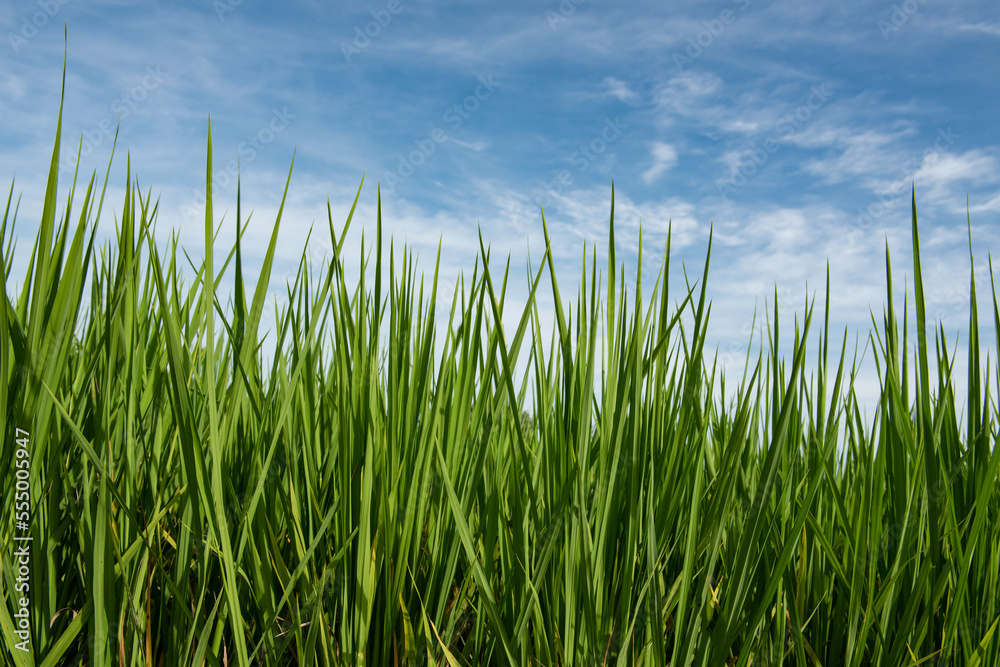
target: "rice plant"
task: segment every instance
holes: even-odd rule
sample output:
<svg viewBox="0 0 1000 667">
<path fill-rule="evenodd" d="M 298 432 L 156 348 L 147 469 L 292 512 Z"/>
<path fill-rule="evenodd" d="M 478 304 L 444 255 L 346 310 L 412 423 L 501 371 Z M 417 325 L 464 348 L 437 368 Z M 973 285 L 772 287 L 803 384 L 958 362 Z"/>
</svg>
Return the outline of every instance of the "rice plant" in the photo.
<svg viewBox="0 0 1000 667">
<path fill-rule="evenodd" d="M 424 280 L 410 251 L 382 238 L 381 202 L 357 275 L 348 275 L 344 247 L 358 199 L 343 224 L 327 215 L 333 257 L 317 268 L 304 257 L 273 324 L 262 322 L 288 183 L 255 285 L 245 279 L 241 238 L 247 227 L 238 195 L 235 221 L 221 225 L 213 212 L 211 126 L 207 143 L 204 257 L 198 264 L 173 241 L 159 248 L 152 233 L 159 205 L 127 175 L 113 241 L 99 248 L 95 239 L 108 179 L 73 185 L 57 217 L 61 107 L 45 200 L 22 289 L 0 303 L 0 474 L 3 504 L 0 525 L 0 613 L 7 665 L 699 665 L 1000 665 L 1000 448 L 996 448 L 1000 375 L 980 353 L 978 304 L 972 271 L 967 379 L 953 377 L 954 351 L 942 327 L 926 320 L 915 194 L 912 217 L 917 345 L 908 350 L 909 305 L 892 303 L 892 266 L 886 249 L 887 302 L 870 335 L 882 389 L 874 418 L 866 422 L 856 397 L 857 349 L 830 330 L 829 277 L 821 317 L 811 300 L 788 332 L 775 306 L 765 337 L 735 381 L 720 370 L 707 340 L 710 239 L 701 277 L 670 285 L 670 237 L 657 276 L 643 275 L 641 244 L 633 291 L 615 255 L 614 194 L 610 204 L 607 266 L 599 272 L 595 250 L 585 251 L 575 301 L 559 289 L 544 212 L 539 216 L 548 251 L 530 276 L 529 296 L 515 327 L 500 327 L 510 271 L 496 272 L 486 238 L 471 278 L 440 295 L 438 271 Z M 9 285 L 17 212 L 12 183 L 0 231 L 0 269 Z M 29 595 L 20 592 L 19 537 L 30 536 Z M 30 488 L 30 526 L 18 526 L 18 481 Z M 21 598 L 30 612 L 28 651 L 17 649 Z M 544 331 L 537 302 L 544 296 L 554 302 L 556 327 Z M 967 381 L 967 411 L 955 404 L 955 385 Z M 267 330 L 276 348 L 269 366 L 261 350 Z M 448 322 L 436 318 L 440 299 L 450 299 Z M 1000 311 L 994 287 L 992 317 L 1000 333 Z M 233 294 L 219 293 L 225 275 L 235 282 Z M 519 378 L 512 369 L 525 358 L 528 372 Z M 185 260 L 195 273 L 188 285 L 182 276 Z"/>
</svg>

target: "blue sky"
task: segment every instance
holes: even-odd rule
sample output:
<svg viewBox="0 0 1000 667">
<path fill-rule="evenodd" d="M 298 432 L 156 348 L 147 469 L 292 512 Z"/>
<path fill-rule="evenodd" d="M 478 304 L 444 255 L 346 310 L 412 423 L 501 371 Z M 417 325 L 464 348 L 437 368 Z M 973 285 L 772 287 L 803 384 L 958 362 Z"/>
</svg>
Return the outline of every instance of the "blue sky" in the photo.
<svg viewBox="0 0 1000 667">
<path fill-rule="evenodd" d="M 777 299 L 784 312 L 799 311 L 808 289 L 821 306 L 827 261 L 831 267 L 833 329 L 864 337 L 885 300 L 884 249 L 889 242 L 900 292 L 912 269 L 909 238 L 910 187 L 916 185 L 930 311 L 953 333 L 966 328 L 969 259 L 966 212 L 971 216 L 979 289 L 989 290 L 986 259 L 1000 232 L 1000 7 L 994 1 L 774 2 L 755 0 L 657 3 L 586 0 L 492 3 L 377 0 L 361 3 L 214 1 L 149 2 L 13 1 L 0 4 L 0 173 L 22 198 L 17 230 L 21 243 L 9 290 L 19 289 L 37 222 L 56 124 L 65 21 L 69 38 L 60 190 L 65 190 L 82 136 L 81 174 L 104 173 L 120 115 L 120 135 L 101 232 L 112 230 L 123 189 L 126 152 L 142 187 L 159 197 L 158 237 L 175 230 L 192 255 L 202 246 L 206 129 L 211 114 L 216 216 L 235 216 L 236 160 L 240 164 L 245 205 L 260 223 L 248 233 L 251 260 L 270 232 L 294 151 L 295 164 L 281 239 L 276 295 L 295 268 L 311 223 L 317 226 L 307 251 L 317 260 L 327 253 L 326 200 L 340 225 L 365 174 L 357 219 L 372 237 L 379 181 L 386 232 L 417 250 L 426 269 L 442 243 L 442 280 L 448 296 L 460 271 L 470 274 L 478 252 L 478 225 L 498 257 L 512 256 L 512 305 L 526 293 L 526 257 L 537 267 L 543 248 L 539 204 L 545 207 L 564 292 L 575 291 L 584 241 L 605 258 L 612 178 L 616 190 L 617 253 L 632 274 L 642 223 L 647 294 L 660 262 L 669 221 L 673 221 L 673 285 L 682 284 L 681 263 L 698 276 L 713 224 L 712 336 L 725 362 L 741 365 L 754 309 Z M 875 377 L 870 372 L 861 389 L 872 397 Z M 360 248 L 360 225 L 349 242 Z"/>
</svg>

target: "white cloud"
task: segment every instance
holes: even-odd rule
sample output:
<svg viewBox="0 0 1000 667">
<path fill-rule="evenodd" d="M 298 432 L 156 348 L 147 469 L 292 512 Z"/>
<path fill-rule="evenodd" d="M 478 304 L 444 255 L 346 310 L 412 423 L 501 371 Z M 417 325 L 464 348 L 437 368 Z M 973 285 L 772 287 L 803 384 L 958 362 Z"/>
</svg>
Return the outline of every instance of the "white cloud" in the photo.
<svg viewBox="0 0 1000 667">
<path fill-rule="evenodd" d="M 928 182 L 931 186 L 946 185 L 961 180 L 967 180 L 980 183 L 997 181 L 999 175 L 997 169 L 997 160 L 992 156 L 987 155 L 976 148 L 959 155 L 947 153 L 943 154 L 932 154 L 925 158 L 920 168 L 915 175 L 915 180 Z"/>
<path fill-rule="evenodd" d="M 990 199 L 982 204 L 969 206 L 971 213 L 981 213 L 996 212 L 1000 213 L 1000 191 Z"/>
<path fill-rule="evenodd" d="M 965 210 L 965 197 L 968 186 L 974 184 L 978 185 L 1000 181 L 1000 172 L 996 158 L 975 148 L 962 154 L 940 153 L 932 153 L 925 158 L 913 177 L 916 186 L 924 191 L 923 198 L 934 203 L 940 203 L 947 199 L 954 199 L 955 210 Z"/>
<path fill-rule="evenodd" d="M 974 24 L 965 24 L 958 27 L 960 31 L 978 32 L 979 33 L 1000 37 L 1000 24 L 989 24 L 985 22 L 981 22 Z"/>
<path fill-rule="evenodd" d="M 19 99 L 24 96 L 27 90 L 23 80 L 19 77 L 11 73 L 0 79 L 0 91 L 6 97 L 11 97 Z"/>
<path fill-rule="evenodd" d="M 488 147 L 489 143 L 484 141 L 466 142 L 462 141 L 449 136 L 448 141 L 477 152 L 481 151 Z"/>
<path fill-rule="evenodd" d="M 615 193 L 615 232 L 616 244 L 622 251 L 622 256 L 634 254 L 637 246 L 641 227 L 644 247 L 650 253 L 661 253 L 666 240 L 668 229 L 672 229 L 671 244 L 676 251 L 707 240 L 710 219 L 697 211 L 694 204 L 678 197 L 640 203 L 635 202 L 624 188 L 617 187 Z M 577 261 L 583 240 L 598 247 L 598 256 L 602 257 L 607 244 L 611 198 L 611 187 L 601 186 L 587 189 L 576 189 L 554 198 L 558 207 L 546 212 L 546 218 L 552 237 L 564 239 L 552 249 L 556 255 L 567 261 Z"/>
<path fill-rule="evenodd" d="M 816 175 L 833 184 L 840 183 L 852 178 L 876 178 L 895 177 L 906 171 L 907 156 L 901 152 L 900 139 L 912 133 L 908 129 L 892 132 L 887 132 L 873 129 L 859 132 L 855 129 L 844 127 L 832 132 L 828 129 L 818 130 L 800 138 L 799 143 L 806 147 L 817 147 L 829 142 L 842 153 L 834 158 L 810 160 L 804 164 L 804 171 Z M 865 181 L 865 186 L 875 186 L 875 181 Z M 796 143 L 796 136 L 784 140 Z"/>
<path fill-rule="evenodd" d="M 654 142 L 651 147 L 651 151 L 654 161 L 651 167 L 643 173 L 642 178 L 646 183 L 650 183 L 655 180 L 668 170 L 675 166 L 677 162 L 677 154 L 675 149 L 672 145 L 660 142 Z"/>
<path fill-rule="evenodd" d="M 760 129 L 761 123 L 750 121 L 743 119 L 737 119 L 726 124 L 725 129 L 732 132 L 739 133 L 752 133 L 757 131 Z"/>
<path fill-rule="evenodd" d="M 606 95 L 610 96 L 626 103 L 632 102 L 638 100 L 638 94 L 629 88 L 628 84 L 613 77 L 609 76 L 604 79 L 601 84 L 606 90 Z"/>
<path fill-rule="evenodd" d="M 717 92 L 722 87 L 722 80 L 712 73 L 689 71 L 672 78 L 656 92 L 654 99 L 655 103 L 659 109 L 665 112 L 686 116 L 701 114 L 704 110 L 703 100 Z"/>
</svg>

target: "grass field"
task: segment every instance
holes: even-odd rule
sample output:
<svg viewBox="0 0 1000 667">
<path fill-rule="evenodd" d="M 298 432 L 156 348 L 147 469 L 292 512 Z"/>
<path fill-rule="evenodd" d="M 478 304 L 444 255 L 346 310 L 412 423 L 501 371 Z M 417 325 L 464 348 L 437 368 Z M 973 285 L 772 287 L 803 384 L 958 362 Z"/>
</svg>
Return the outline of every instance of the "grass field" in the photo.
<svg viewBox="0 0 1000 667">
<path fill-rule="evenodd" d="M 974 279 L 969 321 L 968 378 L 954 378 L 944 329 L 925 319 L 915 198 L 912 219 L 917 347 L 906 349 L 910 306 L 891 303 L 891 265 L 886 253 L 887 303 L 871 334 L 883 390 L 875 417 L 866 423 L 854 398 L 852 348 L 829 327 L 830 312 L 809 306 L 793 331 L 781 330 L 776 311 L 763 347 L 749 350 L 745 375 L 724 379 L 706 342 L 710 242 L 703 275 L 689 284 L 668 286 L 669 258 L 653 277 L 640 271 L 630 294 L 615 257 L 613 198 L 606 269 L 585 255 L 579 290 L 564 301 L 549 251 L 534 275 L 527 304 L 517 324 L 499 327 L 509 276 L 491 273 L 486 238 L 475 274 L 448 295 L 420 279 L 408 252 L 398 264 L 379 217 L 359 275 L 346 275 L 342 248 L 352 220 L 328 222 L 334 256 L 320 268 L 303 261 L 269 335 L 278 341 L 269 369 L 262 364 L 262 315 L 282 219 L 279 211 L 257 284 L 245 282 L 240 236 L 247 225 L 239 205 L 232 226 L 219 227 L 212 208 L 212 147 L 209 129 L 206 172 L 205 254 L 190 285 L 179 279 L 186 255 L 175 244 L 158 248 L 150 233 L 158 206 L 128 178 L 125 201 L 115 203 L 117 239 L 102 249 L 94 241 L 105 194 L 94 177 L 57 203 L 58 132 L 43 209 L 22 290 L 0 303 L 0 471 L 4 662 L 11 665 L 853 665 L 1000 665 L 1000 448 L 996 447 L 1000 382 L 995 358 L 981 358 Z M 11 186 L 0 235 L 0 267 L 9 284 L 16 210 Z M 557 327 L 543 331 L 536 301 L 543 292 L 554 299 Z M 16 650 L 22 599 L 29 614 L 30 651 Z M 967 383 L 967 413 L 954 404 L 954 383 Z M 449 321 L 435 319 L 438 302 L 451 299 Z M 1000 327 L 996 291 L 986 315 Z M 519 382 L 512 369 L 525 358 L 528 372 Z M 219 292 L 222 277 L 235 281 L 234 293 Z"/>
</svg>

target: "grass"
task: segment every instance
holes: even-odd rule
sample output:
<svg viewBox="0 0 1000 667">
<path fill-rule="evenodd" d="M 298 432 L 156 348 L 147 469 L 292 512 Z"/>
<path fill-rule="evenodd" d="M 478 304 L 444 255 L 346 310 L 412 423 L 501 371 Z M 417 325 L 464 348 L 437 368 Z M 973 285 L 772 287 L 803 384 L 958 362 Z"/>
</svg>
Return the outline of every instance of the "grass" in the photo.
<svg viewBox="0 0 1000 667">
<path fill-rule="evenodd" d="M 996 447 L 1000 374 L 981 358 L 975 280 L 970 280 L 968 411 L 961 415 L 954 400 L 953 353 L 940 326 L 927 338 L 915 196 L 912 217 L 917 345 L 907 350 L 908 307 L 892 304 L 892 267 L 886 251 L 887 303 L 871 334 L 883 392 L 871 423 L 863 420 L 852 386 L 859 365 L 830 331 L 829 282 L 820 324 L 810 303 L 792 331 L 780 331 L 777 307 L 765 341 L 730 387 L 707 346 L 709 246 L 701 279 L 669 286 L 669 239 L 661 272 L 651 282 L 639 266 L 631 295 L 616 260 L 612 194 L 605 287 L 594 256 L 585 256 L 576 302 L 564 304 L 550 251 L 532 276 L 528 304 L 510 333 L 499 326 L 509 275 L 493 274 L 485 240 L 472 278 L 446 296 L 417 276 L 412 255 L 385 248 L 379 207 L 374 246 L 364 245 L 359 275 L 347 276 L 343 249 L 355 208 L 341 226 L 328 218 L 334 257 L 317 270 L 304 259 L 271 330 L 278 343 L 269 369 L 262 363 L 262 315 L 282 220 L 279 211 L 256 286 L 245 282 L 240 237 L 247 225 L 239 202 L 232 227 L 217 226 L 212 209 L 210 127 L 206 171 L 205 257 L 185 286 L 176 239 L 159 249 L 151 234 L 158 206 L 127 176 L 113 243 L 99 250 L 94 239 L 105 196 L 91 176 L 76 212 L 76 176 L 60 216 L 55 195 L 61 134 L 57 131 L 43 210 L 22 291 L 0 302 L 0 474 L 3 503 L 0 558 L 5 665 L 59 665 L 825 665 L 1000 664 L 1000 448 Z M 16 428 L 30 431 L 31 653 L 15 651 L 15 447 Z M 0 234 L 0 268 L 9 283 L 16 213 L 12 184 Z M 542 330 L 537 298 L 551 290 L 557 325 L 551 336 Z M 807 344 L 816 329 L 817 366 L 807 368 Z M 435 319 L 440 298 L 451 298 L 448 322 Z M 224 232 L 236 240 L 222 256 L 214 250 Z M 236 283 L 231 296 L 218 291 L 224 275 Z M 512 369 L 525 358 L 528 373 L 518 382 Z M 991 316 L 1000 331 L 996 289 Z"/>
</svg>

